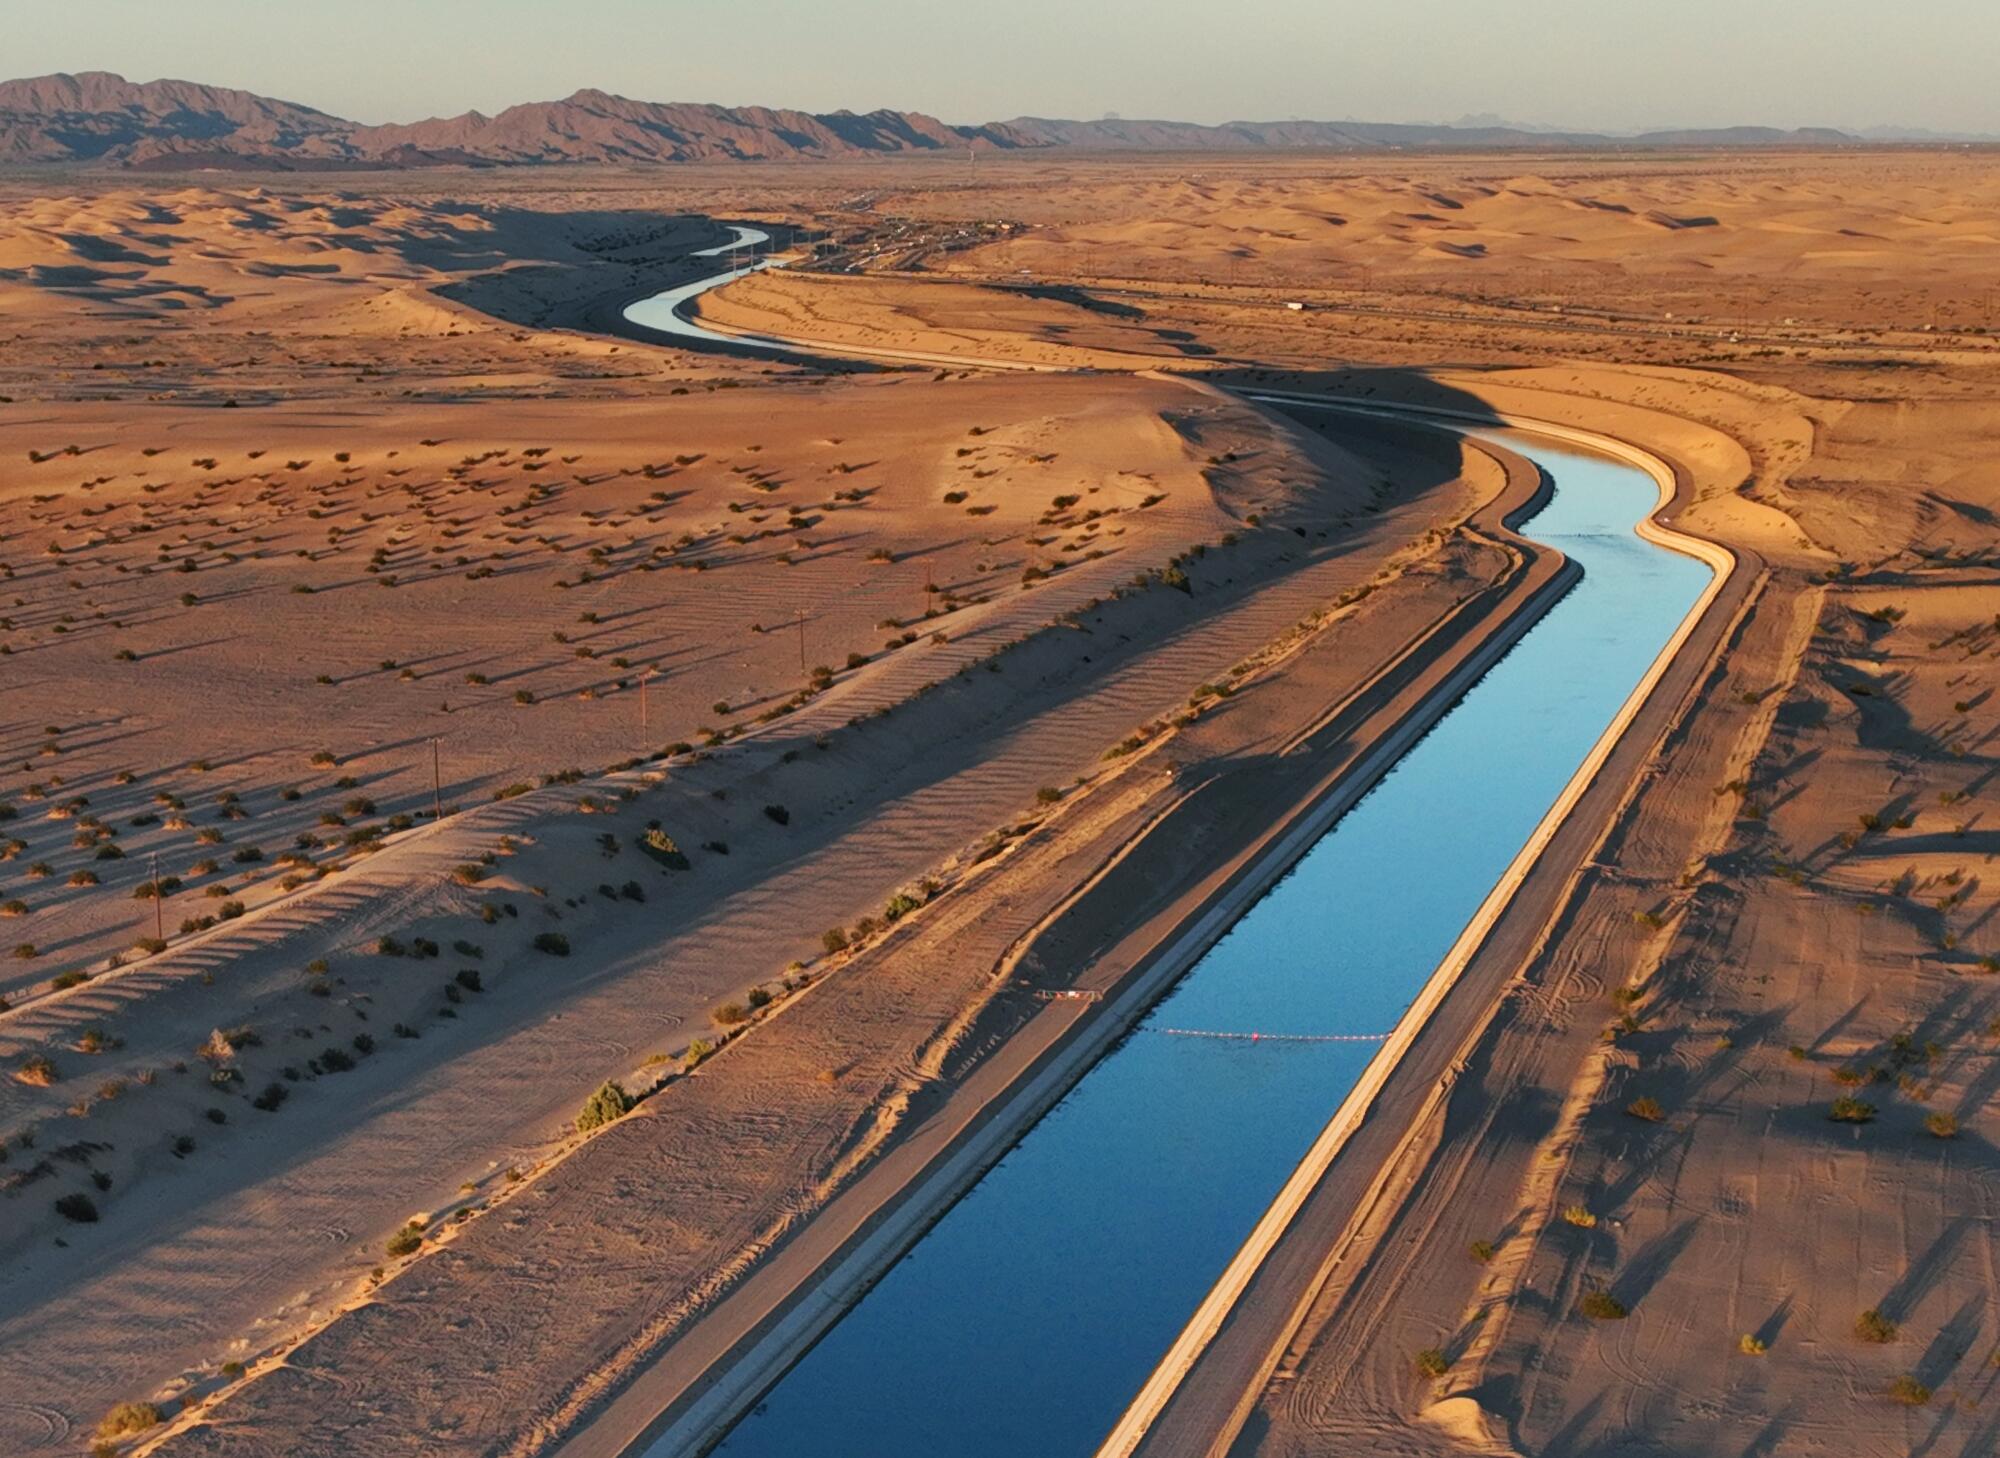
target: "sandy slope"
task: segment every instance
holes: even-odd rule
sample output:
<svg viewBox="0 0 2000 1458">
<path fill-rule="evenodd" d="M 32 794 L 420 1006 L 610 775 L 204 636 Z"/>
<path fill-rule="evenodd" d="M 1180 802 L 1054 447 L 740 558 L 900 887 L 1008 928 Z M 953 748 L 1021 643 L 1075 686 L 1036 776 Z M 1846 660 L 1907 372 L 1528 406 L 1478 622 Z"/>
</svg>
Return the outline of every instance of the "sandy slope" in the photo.
<svg viewBox="0 0 2000 1458">
<path fill-rule="evenodd" d="M 432 807 L 431 736 L 439 738 L 444 798 L 471 803 L 515 782 L 751 726 L 805 685 L 808 669 L 933 658 L 932 634 L 981 636 L 1048 613 L 1012 604 L 1030 566 L 1098 592 L 1229 526 L 1164 412 L 1190 420 L 1213 408 L 1171 386 L 1031 390 L 1006 382 L 960 382 L 919 399 L 911 384 L 885 380 L 828 388 L 723 392 L 649 404 L 523 405 L 492 421 L 470 409 L 212 411 L 149 407 L 110 421 L 71 405 L 3 429 L 16 458 L 57 451 L 0 486 L 9 696 L 0 798 L 20 812 L 4 833 L 26 845 L 0 868 L 0 895 L 27 907 L 5 930 L 42 954 L 0 970 L 0 995 L 15 997 L 64 970 L 94 966 L 152 919 L 130 899 L 153 853 L 187 888 L 169 900 L 167 926 L 204 913 L 210 886 L 266 893 L 286 870 L 274 857 L 303 833 L 317 862 L 361 825 Z M 99 817 L 126 858 L 72 844 L 80 815 Z M 249 845 L 263 854 L 247 871 L 231 859 Z M 100 887 L 64 885 L 79 870 L 99 876 Z M 1076 512 L 1050 512 L 1053 498 L 1074 495 Z M 250 818 L 230 823 L 226 796 Z"/>
</svg>

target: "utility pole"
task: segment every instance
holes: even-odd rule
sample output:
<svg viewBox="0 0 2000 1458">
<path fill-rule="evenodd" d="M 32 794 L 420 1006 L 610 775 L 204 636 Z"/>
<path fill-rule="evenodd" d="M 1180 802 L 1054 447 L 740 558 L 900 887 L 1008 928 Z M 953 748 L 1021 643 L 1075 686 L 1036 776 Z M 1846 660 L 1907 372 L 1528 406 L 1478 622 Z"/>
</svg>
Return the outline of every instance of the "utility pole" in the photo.
<svg viewBox="0 0 2000 1458">
<path fill-rule="evenodd" d="M 442 821 L 440 760 L 439 753 L 439 739 L 432 735 L 429 740 L 433 767 L 434 819 Z"/>
<path fill-rule="evenodd" d="M 799 665 L 802 675 L 806 669 L 805 613 L 803 609 L 795 609 L 795 619 L 798 631 Z"/>
</svg>

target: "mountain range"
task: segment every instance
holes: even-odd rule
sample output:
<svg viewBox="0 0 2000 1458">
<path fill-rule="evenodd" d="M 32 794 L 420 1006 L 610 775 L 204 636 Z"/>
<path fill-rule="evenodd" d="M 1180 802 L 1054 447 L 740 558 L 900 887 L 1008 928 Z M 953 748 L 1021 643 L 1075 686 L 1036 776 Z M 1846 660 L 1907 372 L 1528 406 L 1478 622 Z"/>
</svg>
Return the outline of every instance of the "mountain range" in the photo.
<svg viewBox="0 0 2000 1458">
<path fill-rule="evenodd" d="M 1633 136 L 1533 129 L 1481 117 L 1459 125 L 1297 121 L 1202 124 L 1109 117 L 1088 122 L 1026 117 L 978 125 L 951 125 L 924 114 L 891 110 L 814 114 L 788 109 L 638 101 L 587 88 L 561 100 L 516 105 L 491 117 L 477 112 L 407 124 L 367 125 L 250 92 L 175 80 L 135 83 L 103 71 L 0 82 L 0 164 L 105 166 L 158 170 L 217 168 L 290 170 L 583 163 L 665 163 L 711 160 L 827 159 L 974 149 L 1172 151 L 1467 149 L 1862 145 L 1861 137 L 1829 129 L 1782 130 L 1754 127 L 1649 132 Z"/>
</svg>

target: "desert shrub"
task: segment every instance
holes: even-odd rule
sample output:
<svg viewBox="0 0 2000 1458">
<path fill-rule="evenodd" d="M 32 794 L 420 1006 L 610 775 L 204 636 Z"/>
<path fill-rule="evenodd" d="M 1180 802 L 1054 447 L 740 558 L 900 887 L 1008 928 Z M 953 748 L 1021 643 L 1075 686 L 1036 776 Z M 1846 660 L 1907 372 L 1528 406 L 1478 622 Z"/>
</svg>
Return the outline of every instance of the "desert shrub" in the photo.
<svg viewBox="0 0 2000 1458">
<path fill-rule="evenodd" d="M 1044 786 L 1037 790 L 1036 797 L 1039 804 L 1052 804 L 1060 801 L 1063 797 L 1062 791 L 1058 787 Z"/>
<path fill-rule="evenodd" d="M 468 991 L 477 993 L 483 991 L 482 978 L 477 968 L 462 968 L 456 973 L 454 978 L 456 985 Z"/>
<path fill-rule="evenodd" d="M 159 1424 L 164 1419 L 160 1408 L 149 1402 L 124 1402 L 115 1406 L 101 1419 L 96 1431 L 100 1439 L 113 1440 L 143 1432 Z"/>
<path fill-rule="evenodd" d="M 1902 1405 L 1915 1407 L 1927 1405 L 1933 1396 L 1931 1389 L 1912 1375 L 1905 1374 L 1897 1377 L 1891 1384 L 1888 1395 L 1892 1401 Z"/>
<path fill-rule="evenodd" d="M 472 886 L 485 878 L 488 869 L 476 863 L 462 863 L 454 867 L 451 874 L 453 879 L 461 885 Z"/>
<path fill-rule="evenodd" d="M 288 1091 L 282 1083 L 271 1082 L 251 1101 L 253 1107 L 266 1112 L 274 1112 L 279 1108 L 288 1096 Z"/>
<path fill-rule="evenodd" d="M 1586 1292 L 1578 1302 L 1577 1309 L 1579 1313 L 1593 1320 L 1620 1320 L 1628 1315 L 1627 1308 L 1607 1291 L 1597 1288 Z"/>
<path fill-rule="evenodd" d="M 884 917 L 885 921 L 894 922 L 923 904 L 916 898 L 906 893 L 897 893 L 885 906 Z"/>
<path fill-rule="evenodd" d="M 421 1224 L 413 1219 L 392 1234 L 385 1243 L 385 1252 L 392 1260 L 416 1253 L 423 1246 L 423 1236 Z"/>
<path fill-rule="evenodd" d="M 24 1059 L 15 1076 L 19 1082 L 33 1086 L 46 1087 L 57 1081 L 59 1076 L 56 1066 L 46 1055 L 32 1054 Z"/>
<path fill-rule="evenodd" d="M 715 1022 L 726 1027 L 746 1022 L 750 1015 L 749 1010 L 740 1003 L 728 1002 L 715 1008 L 712 1015 Z"/>
<path fill-rule="evenodd" d="M 631 1109 L 633 1101 L 620 1084 L 614 1081 L 607 1081 L 596 1090 L 585 1103 L 575 1120 L 577 1133 L 585 1133 L 615 1121 Z"/>
<path fill-rule="evenodd" d="M 408 955 L 408 947 L 398 939 L 391 936 L 383 936 L 377 939 L 374 950 L 377 955 L 399 957 Z"/>
<path fill-rule="evenodd" d="M 1877 1112 L 1876 1105 L 1851 1096 L 1844 1095 L 1835 1099 L 1830 1107 L 1828 1116 L 1831 1121 L 1858 1124 L 1862 1124 L 1872 1121 Z"/>
<path fill-rule="evenodd" d="M 1946 1139 L 1955 1137 L 1958 1132 L 1959 1126 L 1957 1118 L 1949 1112 L 1936 1112 L 1927 1116 L 1925 1123 L 1927 1129 L 1935 1138 Z"/>
<path fill-rule="evenodd" d="M 1440 1378 L 1448 1372 L 1451 1364 L 1448 1358 L 1441 1349 L 1433 1347 L 1424 1349 L 1415 1354 L 1413 1363 L 1418 1373 L 1427 1378 Z"/>
<path fill-rule="evenodd" d="M 349 1071 L 355 1067 L 355 1061 L 352 1055 L 338 1047 L 330 1046 L 321 1052 L 316 1061 L 319 1069 L 322 1073 L 335 1073 Z"/>
<path fill-rule="evenodd" d="M 762 987 L 754 987 L 746 995 L 746 1002 L 749 1008 L 753 1010 L 759 1009 L 769 1004 L 772 1000 L 772 994 L 766 989 Z"/>
<path fill-rule="evenodd" d="M 68 1220 L 78 1223 L 95 1223 L 100 1217 L 94 1202 L 85 1194 L 72 1192 L 55 1200 L 55 1210 Z"/>
<path fill-rule="evenodd" d="M 776 803 L 763 806 L 763 813 L 775 823 L 781 826 L 788 825 L 791 817 L 785 806 Z"/>
<path fill-rule="evenodd" d="M 1854 1329 L 1857 1337 L 1862 1341 L 1873 1344 L 1887 1344 L 1895 1341 L 1898 1334 L 1898 1324 L 1883 1314 L 1879 1309 L 1871 1308 L 1862 1312 L 1857 1316 Z"/>
<path fill-rule="evenodd" d="M 680 871 L 689 869 L 691 864 L 685 854 L 678 847 L 670 835 L 657 827 L 647 829 L 639 842 L 640 851 L 670 870 Z"/>
<path fill-rule="evenodd" d="M 850 942 L 844 929 L 835 926 L 822 934 L 822 946 L 829 955 L 848 949 Z"/>
<path fill-rule="evenodd" d="M 1768 1344 L 1762 1339 L 1752 1333 L 1744 1333 L 1739 1338 L 1738 1347 L 1739 1351 L 1746 1355 L 1759 1356 L 1764 1355 L 1768 1349 Z"/>
<path fill-rule="evenodd" d="M 569 956 L 570 946 L 566 937 L 560 933 L 542 932 L 534 938 L 532 944 L 535 950 L 554 956 Z"/>
<path fill-rule="evenodd" d="M 1583 1205 L 1570 1205 L 1563 1213 L 1564 1220 L 1569 1224 L 1576 1227 L 1586 1229 L 1594 1228 L 1597 1223 L 1597 1217 Z"/>
<path fill-rule="evenodd" d="M 1495 1258 L 1496 1248 L 1492 1242 L 1485 1240 L 1474 1240 L 1468 1248 L 1468 1253 L 1473 1260 L 1480 1264 L 1488 1264 Z"/>
<path fill-rule="evenodd" d="M 1625 1111 L 1629 1116 L 1648 1122 L 1658 1122 L 1665 1118 L 1665 1111 L 1657 1100 L 1649 1096 L 1642 1096 L 1630 1102 Z"/>
</svg>

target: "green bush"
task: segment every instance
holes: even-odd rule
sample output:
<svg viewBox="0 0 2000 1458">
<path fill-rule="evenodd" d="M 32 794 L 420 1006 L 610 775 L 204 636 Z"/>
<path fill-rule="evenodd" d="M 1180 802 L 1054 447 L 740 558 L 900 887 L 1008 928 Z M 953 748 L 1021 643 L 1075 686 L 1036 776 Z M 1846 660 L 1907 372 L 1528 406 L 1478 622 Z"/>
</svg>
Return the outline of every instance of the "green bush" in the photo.
<svg viewBox="0 0 2000 1458">
<path fill-rule="evenodd" d="M 533 939 L 532 945 L 535 950 L 554 956 L 568 956 L 570 952 L 570 945 L 565 935 L 551 932 L 542 932 Z"/>
<path fill-rule="evenodd" d="M 421 1248 L 423 1243 L 422 1227 L 418 1221 L 412 1220 L 391 1235 L 385 1243 L 386 1254 L 391 1258 L 399 1258 L 413 1254 Z"/>
<path fill-rule="evenodd" d="M 1912 1375 L 1901 1375 L 1893 1381 L 1888 1391 L 1891 1400 L 1902 1405 L 1915 1407 L 1927 1405 L 1932 1398 L 1932 1390 Z"/>
<path fill-rule="evenodd" d="M 68 1220 L 78 1223 L 95 1223 L 99 1218 L 99 1214 L 92 1200 L 86 1195 L 79 1193 L 70 1193 L 55 1200 L 55 1210 Z"/>
<path fill-rule="evenodd" d="M 690 861 L 668 834 L 655 826 L 646 830 L 640 841 L 640 848 L 642 852 L 670 870 L 683 871 L 690 868 Z"/>
<path fill-rule="evenodd" d="M 1898 1324 L 1886 1316 L 1878 1309 L 1871 1308 L 1860 1313 L 1855 1322 L 1855 1334 L 1862 1341 L 1873 1344 L 1888 1344 L 1895 1341 L 1899 1332 Z"/>
<path fill-rule="evenodd" d="M 1451 1364 L 1449 1359 L 1441 1349 L 1433 1347 L 1424 1349 L 1416 1354 L 1413 1360 L 1418 1373 L 1429 1378 L 1440 1378 L 1449 1371 Z"/>
<path fill-rule="evenodd" d="M 111 1440 L 143 1432 L 159 1424 L 164 1419 L 160 1408 L 149 1402 L 125 1402 L 113 1407 L 101 1420 L 96 1431 L 100 1439 Z"/>
<path fill-rule="evenodd" d="M 1592 1289 L 1584 1294 L 1576 1306 L 1579 1313 L 1594 1320 L 1617 1320 L 1625 1318 L 1628 1314 L 1627 1308 L 1606 1290 Z"/>
<path fill-rule="evenodd" d="M 610 1123 L 621 1117 L 631 1109 L 634 1101 L 616 1081 L 608 1081 L 591 1095 L 576 1118 L 575 1125 L 578 1133 L 585 1133 Z"/>
</svg>

